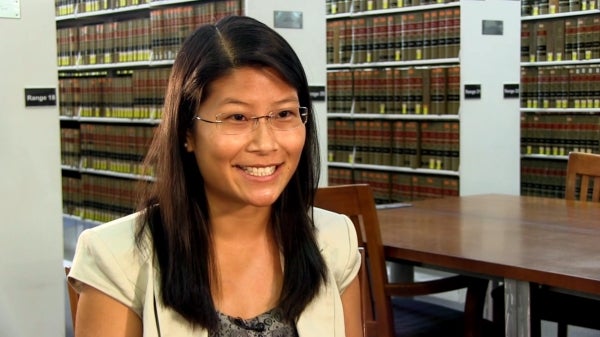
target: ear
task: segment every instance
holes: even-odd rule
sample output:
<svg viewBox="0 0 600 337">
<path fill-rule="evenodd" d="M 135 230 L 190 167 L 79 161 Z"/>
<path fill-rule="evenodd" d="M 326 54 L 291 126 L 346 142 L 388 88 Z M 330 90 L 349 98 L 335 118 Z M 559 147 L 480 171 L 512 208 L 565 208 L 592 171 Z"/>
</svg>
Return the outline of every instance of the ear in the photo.
<svg viewBox="0 0 600 337">
<path fill-rule="evenodd" d="M 193 152 L 194 150 L 194 138 L 191 132 L 192 131 L 187 131 L 186 136 L 186 140 L 184 144 L 183 145 L 186 151 L 189 152 Z"/>
</svg>

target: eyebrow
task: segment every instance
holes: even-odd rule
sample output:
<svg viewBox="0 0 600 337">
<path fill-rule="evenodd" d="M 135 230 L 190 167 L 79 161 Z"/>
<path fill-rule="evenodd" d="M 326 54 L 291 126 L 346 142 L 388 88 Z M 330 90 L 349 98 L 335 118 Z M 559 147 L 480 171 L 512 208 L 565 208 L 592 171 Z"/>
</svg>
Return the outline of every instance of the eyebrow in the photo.
<svg viewBox="0 0 600 337">
<path fill-rule="evenodd" d="M 221 105 L 230 104 L 236 104 L 249 106 L 251 104 L 235 98 L 227 97 L 229 98 L 225 98 L 222 102 L 220 102 Z M 296 103 L 299 103 L 299 99 L 296 97 L 287 97 L 274 102 L 273 104 Z"/>
</svg>

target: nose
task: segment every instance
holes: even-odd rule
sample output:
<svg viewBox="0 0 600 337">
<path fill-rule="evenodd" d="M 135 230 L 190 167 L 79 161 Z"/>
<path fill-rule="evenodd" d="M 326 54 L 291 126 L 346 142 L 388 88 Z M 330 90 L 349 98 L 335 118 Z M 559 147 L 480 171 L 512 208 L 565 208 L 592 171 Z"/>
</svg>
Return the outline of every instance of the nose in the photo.
<svg viewBox="0 0 600 337">
<path fill-rule="evenodd" d="M 275 138 L 275 134 L 269 124 L 270 116 L 266 115 L 264 116 L 256 117 L 253 126 L 253 131 L 251 134 L 252 139 L 249 145 L 249 151 L 266 152 L 271 151 L 277 148 L 277 142 Z M 263 123 L 260 122 L 260 119 L 264 119 Z"/>
</svg>

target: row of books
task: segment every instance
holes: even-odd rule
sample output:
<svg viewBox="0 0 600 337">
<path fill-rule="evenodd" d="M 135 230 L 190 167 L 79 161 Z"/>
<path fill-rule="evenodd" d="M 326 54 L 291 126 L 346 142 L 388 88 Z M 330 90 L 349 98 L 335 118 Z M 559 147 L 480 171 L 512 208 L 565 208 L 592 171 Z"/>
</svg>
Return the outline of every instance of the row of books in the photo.
<svg viewBox="0 0 600 337">
<path fill-rule="evenodd" d="M 146 153 L 154 132 L 154 127 L 149 126 L 111 125 L 103 124 L 81 123 L 79 129 L 71 128 L 61 128 L 61 149 L 63 156 L 63 163 L 70 166 L 137 175 L 147 175 L 153 173 L 144 171 L 141 163 Z"/>
<path fill-rule="evenodd" d="M 202 24 L 211 23 L 227 15 L 237 15 L 241 14 L 241 0 L 222 0 L 209 2 L 203 1 L 196 5 L 157 9 L 150 12 L 150 33 L 152 37 L 152 60 L 170 60 L 174 59 L 180 47 L 185 39 L 193 29 Z"/>
<path fill-rule="evenodd" d="M 570 60 L 583 60 L 600 59 L 600 13 L 596 15 L 588 15 L 576 17 L 558 18 L 549 20 L 531 21 L 523 21 L 521 24 L 521 61 L 526 62 L 561 61 Z"/>
<path fill-rule="evenodd" d="M 175 7 L 158 8 L 151 10 L 149 16 L 131 19 L 109 21 L 102 23 L 60 28 L 57 29 L 57 42 L 58 66 L 65 66 L 88 65 L 147 61 L 170 60 L 174 59 L 184 39 L 200 24 L 210 22 L 227 15 L 240 14 L 241 9 L 239 0 L 204 2 L 198 4 Z"/>
<path fill-rule="evenodd" d="M 331 167 L 328 169 L 329 185 L 338 185 L 358 183 L 364 183 L 369 184 L 372 188 L 374 195 L 377 204 L 382 204 L 400 202 L 407 202 L 425 199 L 446 197 L 459 195 L 459 182 L 457 177 L 440 176 L 405 173 L 387 172 L 370 170 L 337 168 Z"/>
<path fill-rule="evenodd" d="M 62 181 L 63 203 L 63 213 L 81 217 L 85 219 L 104 223 L 131 213 L 135 210 L 137 199 L 137 194 L 136 190 L 140 182 L 135 180 L 109 177 L 87 174 L 82 174 L 80 178 L 63 176 Z"/>
<path fill-rule="evenodd" d="M 97 24 L 63 28 L 57 28 L 57 40 L 58 66 L 90 65 L 128 62 L 149 61 L 152 51 L 150 29 L 150 21 L 146 18 L 124 20 Z"/>
<path fill-rule="evenodd" d="M 600 66 L 560 66 L 555 67 L 523 67 L 521 73 L 522 93 L 521 91 L 521 106 L 525 108 L 577 108 L 600 109 Z"/>
<path fill-rule="evenodd" d="M 407 61 L 458 57 L 460 45 L 460 8 L 437 9 L 415 12 L 331 20 L 327 21 L 326 51 L 328 64 L 351 63 L 356 64 L 374 62 Z"/>
<path fill-rule="evenodd" d="M 454 115 L 458 114 L 460 102 L 460 66 L 451 67 L 393 68 L 377 68 L 331 71 L 327 72 L 327 106 L 328 112 L 337 113 L 404 114 L 447 114 Z"/>
<path fill-rule="evenodd" d="M 166 88 L 171 68 L 147 68 L 149 69 L 121 70 L 112 73 L 106 72 L 63 74 L 59 81 L 59 93 L 60 97 L 59 108 L 61 116 L 78 117 L 102 117 L 148 119 L 160 119 L 162 115 L 162 107 Z M 73 75 L 77 77 L 67 77 Z"/>
<path fill-rule="evenodd" d="M 521 159 L 521 195 L 528 196 L 535 196 L 557 198 L 564 198 L 565 193 L 566 169 L 567 162 L 560 160 L 547 160 L 531 158 Z"/>
<path fill-rule="evenodd" d="M 72 167 L 79 167 L 81 158 L 81 151 L 80 132 L 79 128 L 73 128 L 61 127 L 60 130 L 61 135 L 60 139 L 61 145 L 61 165 Z"/>
<path fill-rule="evenodd" d="M 55 0 L 55 16 L 62 16 L 83 13 L 87 13 L 105 10 L 135 6 L 150 3 L 156 0 Z"/>
<path fill-rule="evenodd" d="M 552 14 L 561 13 L 582 11 L 598 9 L 600 4 L 598 0 L 521 0 L 521 14 L 524 16 Z"/>
<path fill-rule="evenodd" d="M 326 0 L 326 14 L 355 13 L 374 10 L 381 10 L 406 7 L 448 3 L 454 2 L 457 0 Z"/>
<path fill-rule="evenodd" d="M 328 159 L 332 162 L 369 164 L 376 165 L 458 171 L 459 161 L 459 122 L 437 121 L 374 120 L 331 119 L 328 122 Z"/>
<path fill-rule="evenodd" d="M 536 154 L 562 156 L 566 156 L 570 152 L 583 152 L 600 153 L 600 115 L 588 115 L 534 114 L 527 113 L 522 115 L 521 120 L 521 150 L 523 154 Z"/>
</svg>

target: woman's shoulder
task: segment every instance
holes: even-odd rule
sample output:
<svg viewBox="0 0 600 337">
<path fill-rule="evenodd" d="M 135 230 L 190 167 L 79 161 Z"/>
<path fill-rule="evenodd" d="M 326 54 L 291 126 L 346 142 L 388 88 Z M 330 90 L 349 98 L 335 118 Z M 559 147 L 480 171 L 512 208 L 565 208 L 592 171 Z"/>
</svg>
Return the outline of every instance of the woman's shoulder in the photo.
<svg viewBox="0 0 600 337">
<path fill-rule="evenodd" d="M 338 213 L 315 207 L 313 210 L 313 219 L 317 232 L 317 236 L 321 245 L 342 244 L 344 237 L 354 242 L 356 235 L 354 225 L 348 216 Z"/>
<path fill-rule="evenodd" d="M 335 279 L 338 288 L 342 292 L 353 279 L 357 273 L 360 265 L 360 255 L 358 249 L 357 235 L 354 225 L 348 216 L 318 208 L 313 208 L 313 221 L 316 227 L 316 236 L 322 254 Z"/>
<path fill-rule="evenodd" d="M 316 207 L 313 207 L 313 218 L 315 225 L 319 228 L 323 227 L 323 229 L 335 230 L 337 227 L 338 231 L 340 226 L 345 226 L 347 222 L 348 217 L 345 215 Z"/>
<path fill-rule="evenodd" d="M 100 225 L 83 231 L 79 239 L 88 242 L 108 245 L 113 253 L 120 251 L 130 251 L 136 243 L 135 239 L 137 224 L 141 213 L 134 213 L 129 215 L 128 215 Z"/>
<path fill-rule="evenodd" d="M 86 230 L 79 236 L 72 266 L 69 275 L 71 282 L 78 291 L 84 283 L 96 288 L 123 303 L 141 315 L 144 296 L 149 279 L 152 274 L 152 254 L 138 248 L 148 246 L 144 243 L 139 246 L 135 239 L 137 221 L 140 215 L 136 213 Z"/>
</svg>

